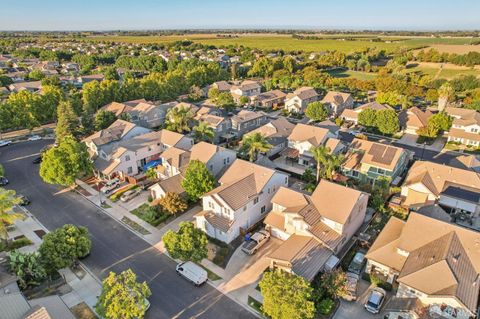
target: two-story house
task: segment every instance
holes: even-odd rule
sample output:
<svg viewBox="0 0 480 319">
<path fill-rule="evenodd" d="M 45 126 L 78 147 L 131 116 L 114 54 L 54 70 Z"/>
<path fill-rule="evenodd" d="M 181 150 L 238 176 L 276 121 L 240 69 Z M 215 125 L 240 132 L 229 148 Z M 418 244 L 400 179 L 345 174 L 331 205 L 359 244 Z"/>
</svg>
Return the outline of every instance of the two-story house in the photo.
<svg viewBox="0 0 480 319">
<path fill-rule="evenodd" d="M 468 319 L 476 316 L 478 306 L 480 277 L 480 251 L 478 247 L 480 240 L 480 233 L 458 226 L 413 212 L 411 212 L 406 222 L 393 216 L 380 233 L 366 255 L 367 261 L 366 272 L 384 277 L 391 283 L 398 282 L 397 298 L 416 298 L 436 312 L 439 318 L 457 318 Z"/>
<path fill-rule="evenodd" d="M 213 142 L 215 143 L 219 143 L 224 140 L 228 140 L 229 138 L 233 138 L 233 134 L 230 133 L 231 127 L 231 123 L 230 119 L 224 117 L 218 114 L 205 113 L 197 117 L 199 122 L 204 122 L 212 129 L 214 133 Z M 201 111 L 202 109 L 198 110 Z"/>
<path fill-rule="evenodd" d="M 203 196 L 202 200 L 203 210 L 195 216 L 196 226 L 211 237 L 222 241 L 228 243 L 245 233 L 263 219 L 272 208 L 271 200 L 276 191 L 282 186 L 288 186 L 288 175 L 284 173 L 249 162 L 243 160 L 237 159 L 227 170 L 219 180 L 220 186 Z"/>
<path fill-rule="evenodd" d="M 245 96 L 250 98 L 260 94 L 261 90 L 261 86 L 259 82 L 251 80 L 245 80 L 239 85 L 232 85 L 230 88 L 230 92 L 237 104 L 239 102 L 241 97 Z"/>
<path fill-rule="evenodd" d="M 418 208 L 433 204 L 438 204 L 448 212 L 453 213 L 460 211 L 470 213 L 473 217 L 477 217 L 480 212 L 480 176 L 477 172 L 436 163 L 425 161 L 416 161 L 410 169 L 401 190 L 402 202 L 403 205 L 410 208 Z"/>
<path fill-rule="evenodd" d="M 355 138 L 352 142 L 348 153 L 342 166 L 343 173 L 348 177 L 364 182 L 368 182 L 372 184 L 380 177 L 388 178 L 395 186 L 399 183 L 401 174 L 406 170 L 411 155 L 409 151 L 401 148 L 370 141 Z"/>
<path fill-rule="evenodd" d="M 267 139 L 267 142 L 273 147 L 265 154 L 269 157 L 279 153 L 285 149 L 288 145 L 288 138 L 291 134 L 295 124 L 290 123 L 287 119 L 283 117 L 279 117 L 279 118 L 268 123 L 246 134 L 247 135 L 251 135 L 257 133 L 259 133 Z"/>
<path fill-rule="evenodd" d="M 216 177 L 218 177 L 235 161 L 236 157 L 236 152 L 232 150 L 219 146 L 205 142 L 199 142 L 193 146 L 190 150 L 190 160 L 198 160 L 205 164 L 206 168 Z"/>
<path fill-rule="evenodd" d="M 263 112 L 258 112 L 246 110 L 241 110 L 239 113 L 231 117 L 231 133 L 235 134 L 236 137 L 241 138 L 244 134 L 253 130 L 267 123 L 268 121 L 266 114 Z"/>
<path fill-rule="evenodd" d="M 319 96 L 315 90 L 311 87 L 303 87 L 295 90 L 294 92 L 287 94 L 285 101 L 285 109 L 292 113 L 300 114 L 304 113 L 307 106 L 311 103 L 319 100 Z"/>
<path fill-rule="evenodd" d="M 451 107 L 447 107 L 445 111 L 448 115 L 454 118 L 452 125 L 448 133 L 448 142 L 454 142 L 463 144 L 469 146 L 480 147 L 480 113 L 475 110 L 460 108 Z"/>
<path fill-rule="evenodd" d="M 267 256 L 272 268 L 279 268 L 303 277 L 311 281 L 322 268 L 327 260 L 333 255 L 339 252 L 342 247 L 347 243 L 360 227 L 364 221 L 369 195 L 359 191 L 322 179 L 311 196 L 283 187 L 279 189 L 272 199 L 273 209 L 267 216 L 264 222 L 271 235 L 284 241 L 276 250 Z"/>
<path fill-rule="evenodd" d="M 348 108 L 344 108 L 340 115 L 340 119 L 341 118 L 345 121 L 351 122 L 355 124 L 358 124 L 358 119 L 359 115 L 363 110 L 368 109 L 372 109 L 376 111 L 387 109 L 392 109 L 390 106 L 382 104 L 375 102 L 370 102 L 365 104 L 364 104 L 354 109 Z"/>
<path fill-rule="evenodd" d="M 286 95 L 285 93 L 279 90 L 272 90 L 267 92 L 261 93 L 253 98 L 252 104 L 257 107 L 260 107 L 269 109 L 283 105 Z"/>
<path fill-rule="evenodd" d="M 314 166 L 315 162 L 312 154 L 310 151 L 312 147 L 317 147 L 321 145 L 324 145 L 330 148 L 330 153 L 338 153 L 344 148 L 342 143 L 337 139 L 337 135 L 331 130 L 327 128 L 303 124 L 296 124 L 288 138 L 288 148 L 284 150 L 283 154 L 290 159 L 297 161 L 299 165 L 308 166 Z"/>
<path fill-rule="evenodd" d="M 329 91 L 326 95 L 321 101 L 328 109 L 333 116 L 338 116 L 342 113 L 344 109 L 353 109 L 354 101 L 351 94 L 341 92 Z"/>
<path fill-rule="evenodd" d="M 418 135 L 418 130 L 425 128 L 428 124 L 429 118 L 434 114 L 429 110 L 423 111 L 415 106 L 403 111 L 399 114 L 399 119 L 400 125 L 404 132 L 408 134 Z"/>
</svg>

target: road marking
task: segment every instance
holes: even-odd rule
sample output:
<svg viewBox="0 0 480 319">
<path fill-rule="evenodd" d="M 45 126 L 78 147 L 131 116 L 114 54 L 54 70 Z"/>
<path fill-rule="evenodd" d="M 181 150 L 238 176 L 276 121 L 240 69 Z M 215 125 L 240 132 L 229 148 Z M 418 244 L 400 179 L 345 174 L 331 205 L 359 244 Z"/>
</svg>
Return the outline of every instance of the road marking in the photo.
<svg viewBox="0 0 480 319">
<path fill-rule="evenodd" d="M 24 159 L 40 155 L 40 153 L 35 153 L 33 154 L 27 155 L 22 157 L 12 158 L 14 159 L 7 160 L 7 162 L 11 162 Z"/>
</svg>

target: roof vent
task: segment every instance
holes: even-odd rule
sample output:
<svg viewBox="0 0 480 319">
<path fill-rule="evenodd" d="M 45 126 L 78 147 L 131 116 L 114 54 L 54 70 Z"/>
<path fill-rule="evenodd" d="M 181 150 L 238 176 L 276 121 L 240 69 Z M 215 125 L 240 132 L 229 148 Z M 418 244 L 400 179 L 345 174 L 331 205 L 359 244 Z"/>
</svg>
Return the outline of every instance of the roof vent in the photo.
<svg viewBox="0 0 480 319">
<path fill-rule="evenodd" d="M 458 262 L 459 258 L 460 258 L 460 254 L 453 255 L 453 258 L 452 258 L 455 263 Z"/>
</svg>

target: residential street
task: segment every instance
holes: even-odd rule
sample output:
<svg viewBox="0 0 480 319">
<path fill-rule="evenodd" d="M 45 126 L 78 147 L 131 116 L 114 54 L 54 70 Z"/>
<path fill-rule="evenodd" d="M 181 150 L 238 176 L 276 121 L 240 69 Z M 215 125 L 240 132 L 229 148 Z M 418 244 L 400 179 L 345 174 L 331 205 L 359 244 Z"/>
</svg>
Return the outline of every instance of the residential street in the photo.
<svg viewBox="0 0 480 319">
<path fill-rule="evenodd" d="M 87 227 L 91 233 L 93 244 L 91 255 L 83 261 L 97 277 L 103 278 L 111 271 L 118 272 L 130 267 L 143 280 L 147 281 L 152 291 L 150 299 L 152 305 L 145 318 L 255 318 L 252 314 L 207 284 L 198 289 L 182 278 L 177 276 L 175 272 L 175 263 L 116 221 L 104 214 L 95 206 L 74 192 L 61 192 L 60 188 L 43 183 L 38 174 L 39 165 L 31 163 L 37 153 L 49 142 L 43 141 L 14 144 L 0 149 L 0 162 L 6 168 L 6 175 L 10 182 L 7 188 L 14 189 L 19 193 L 28 196 L 32 202 L 28 208 L 32 214 L 38 218 L 40 222 L 50 230 L 54 229 L 68 223 Z"/>
</svg>

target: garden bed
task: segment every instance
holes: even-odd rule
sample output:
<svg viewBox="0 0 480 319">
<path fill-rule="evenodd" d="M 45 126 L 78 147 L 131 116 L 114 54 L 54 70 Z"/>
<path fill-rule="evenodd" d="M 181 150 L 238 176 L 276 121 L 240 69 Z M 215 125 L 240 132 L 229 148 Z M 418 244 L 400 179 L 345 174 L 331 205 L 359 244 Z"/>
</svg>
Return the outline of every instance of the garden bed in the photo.
<svg viewBox="0 0 480 319">
<path fill-rule="evenodd" d="M 24 236 L 19 238 L 18 238 L 8 243 L 8 246 L 4 241 L 0 242 L 0 252 L 5 251 L 10 251 L 21 248 L 27 246 L 31 245 L 34 243 L 33 242 Z"/>
<path fill-rule="evenodd" d="M 85 302 L 82 302 L 70 308 L 70 309 L 74 315 L 77 319 L 96 319 L 98 318 L 95 314 L 88 306 Z"/>
<path fill-rule="evenodd" d="M 147 203 L 142 204 L 142 205 L 131 211 L 131 213 L 155 227 L 156 227 L 162 223 L 166 222 L 172 215 L 168 213 L 163 211 L 160 206 L 156 205 L 157 206 L 152 206 Z"/>
<path fill-rule="evenodd" d="M 200 264 L 197 264 L 205 270 L 207 271 L 208 279 L 211 281 L 221 280 L 223 278 L 221 277 L 207 268 Z"/>
<path fill-rule="evenodd" d="M 235 251 L 243 242 L 240 237 L 236 239 L 229 244 L 227 244 L 217 239 L 213 238 L 207 236 L 210 244 L 214 247 L 214 256 L 208 259 L 218 266 L 224 269 L 227 265 L 231 257 Z"/>
<path fill-rule="evenodd" d="M 125 216 L 120 220 L 124 223 L 129 226 L 136 231 L 137 231 L 143 235 L 146 235 L 151 234 L 150 232 L 140 225 L 129 218 Z"/>
</svg>

